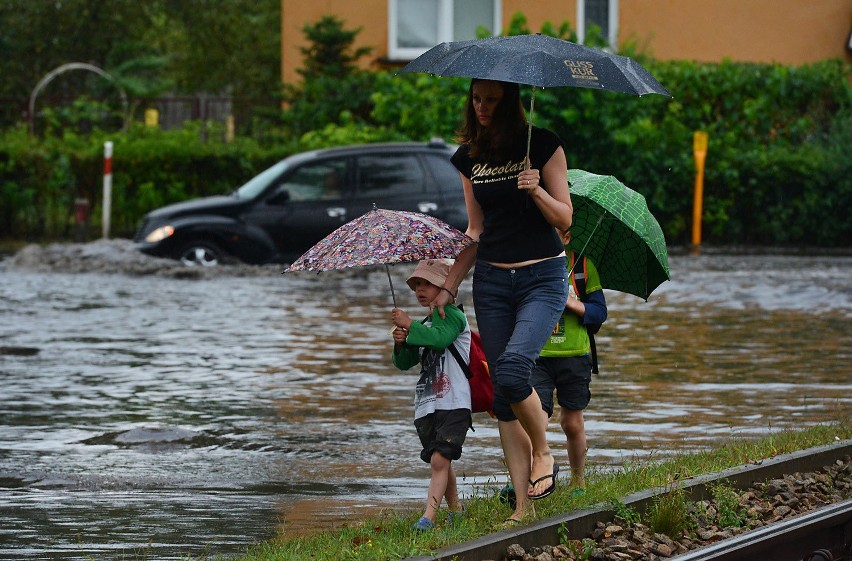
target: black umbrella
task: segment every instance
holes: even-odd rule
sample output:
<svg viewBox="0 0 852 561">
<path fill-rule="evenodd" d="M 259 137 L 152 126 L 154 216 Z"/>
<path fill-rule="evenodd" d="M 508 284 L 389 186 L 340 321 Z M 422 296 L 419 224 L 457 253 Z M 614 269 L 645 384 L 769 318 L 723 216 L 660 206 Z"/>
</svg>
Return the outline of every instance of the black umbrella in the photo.
<svg viewBox="0 0 852 561">
<path fill-rule="evenodd" d="M 643 67 L 633 59 L 541 34 L 501 36 L 480 39 L 440 43 L 408 64 L 400 72 L 422 72 L 443 76 L 467 77 L 518 83 L 534 86 L 530 110 L 530 128 L 536 87 L 551 87 L 564 86 L 616 91 L 640 96 L 653 93 L 671 97 L 670 93 Z"/>
</svg>

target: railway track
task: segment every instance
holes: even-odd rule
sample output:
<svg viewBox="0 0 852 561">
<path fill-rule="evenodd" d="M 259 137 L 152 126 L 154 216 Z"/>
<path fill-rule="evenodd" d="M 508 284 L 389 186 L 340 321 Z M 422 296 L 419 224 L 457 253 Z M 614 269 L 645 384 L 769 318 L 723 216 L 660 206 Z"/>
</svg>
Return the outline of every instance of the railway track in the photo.
<svg viewBox="0 0 852 561">
<path fill-rule="evenodd" d="M 846 500 L 814 511 L 768 525 L 713 544 L 673 556 L 674 561 L 852 561 L 852 500 Z M 408 558 L 404 561 L 503 561 L 508 545 L 517 544 L 524 548 L 558 543 L 566 531 L 571 536 L 588 536 L 598 521 L 611 520 L 616 513 L 608 508 L 593 508 L 543 519 L 522 527 L 496 532 L 471 541 L 437 550 L 433 554 Z M 747 488 L 755 482 L 773 479 L 792 473 L 814 471 L 852 453 L 852 440 L 783 455 L 752 465 L 746 465 L 685 481 L 682 487 L 692 501 L 709 496 L 709 486 L 722 481 L 741 489 Z M 643 512 L 663 490 L 653 489 L 626 496 L 622 503 Z"/>
<path fill-rule="evenodd" d="M 833 505 L 752 531 L 675 557 L 676 561 L 833 561 L 848 560 L 852 554 L 852 499 Z"/>
</svg>

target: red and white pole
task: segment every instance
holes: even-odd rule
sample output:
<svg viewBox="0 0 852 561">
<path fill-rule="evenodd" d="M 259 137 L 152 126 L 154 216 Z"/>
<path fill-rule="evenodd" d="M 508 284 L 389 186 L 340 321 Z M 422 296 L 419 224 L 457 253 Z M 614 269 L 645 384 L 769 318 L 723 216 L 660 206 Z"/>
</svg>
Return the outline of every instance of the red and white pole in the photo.
<svg viewBox="0 0 852 561">
<path fill-rule="evenodd" d="M 106 240 L 109 236 L 110 228 L 111 206 L 112 182 L 112 162 L 113 144 L 110 140 L 104 143 L 104 171 L 103 184 L 102 227 L 102 237 Z"/>
</svg>

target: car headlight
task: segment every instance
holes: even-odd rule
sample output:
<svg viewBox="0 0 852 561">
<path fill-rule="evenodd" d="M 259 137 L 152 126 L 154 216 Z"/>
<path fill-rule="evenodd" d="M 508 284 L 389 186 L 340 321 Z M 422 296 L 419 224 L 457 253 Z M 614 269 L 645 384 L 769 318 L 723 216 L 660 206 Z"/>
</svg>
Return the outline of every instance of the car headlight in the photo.
<svg viewBox="0 0 852 561">
<path fill-rule="evenodd" d="M 161 241 L 164 239 L 169 237 L 174 234 L 174 228 L 170 225 L 166 225 L 158 228 L 149 233 L 145 238 L 145 241 L 149 243 L 156 243 Z"/>
</svg>

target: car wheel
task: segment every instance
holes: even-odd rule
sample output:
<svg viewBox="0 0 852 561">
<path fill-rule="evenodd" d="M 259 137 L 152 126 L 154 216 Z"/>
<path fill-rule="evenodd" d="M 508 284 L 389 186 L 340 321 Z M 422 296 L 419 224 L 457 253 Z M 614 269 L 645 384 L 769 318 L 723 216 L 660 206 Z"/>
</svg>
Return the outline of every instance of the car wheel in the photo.
<svg viewBox="0 0 852 561">
<path fill-rule="evenodd" d="M 223 261 L 224 253 L 216 245 L 209 242 L 196 241 L 183 245 L 176 255 L 177 259 L 187 266 L 195 266 L 210 267 L 215 266 Z"/>
</svg>

